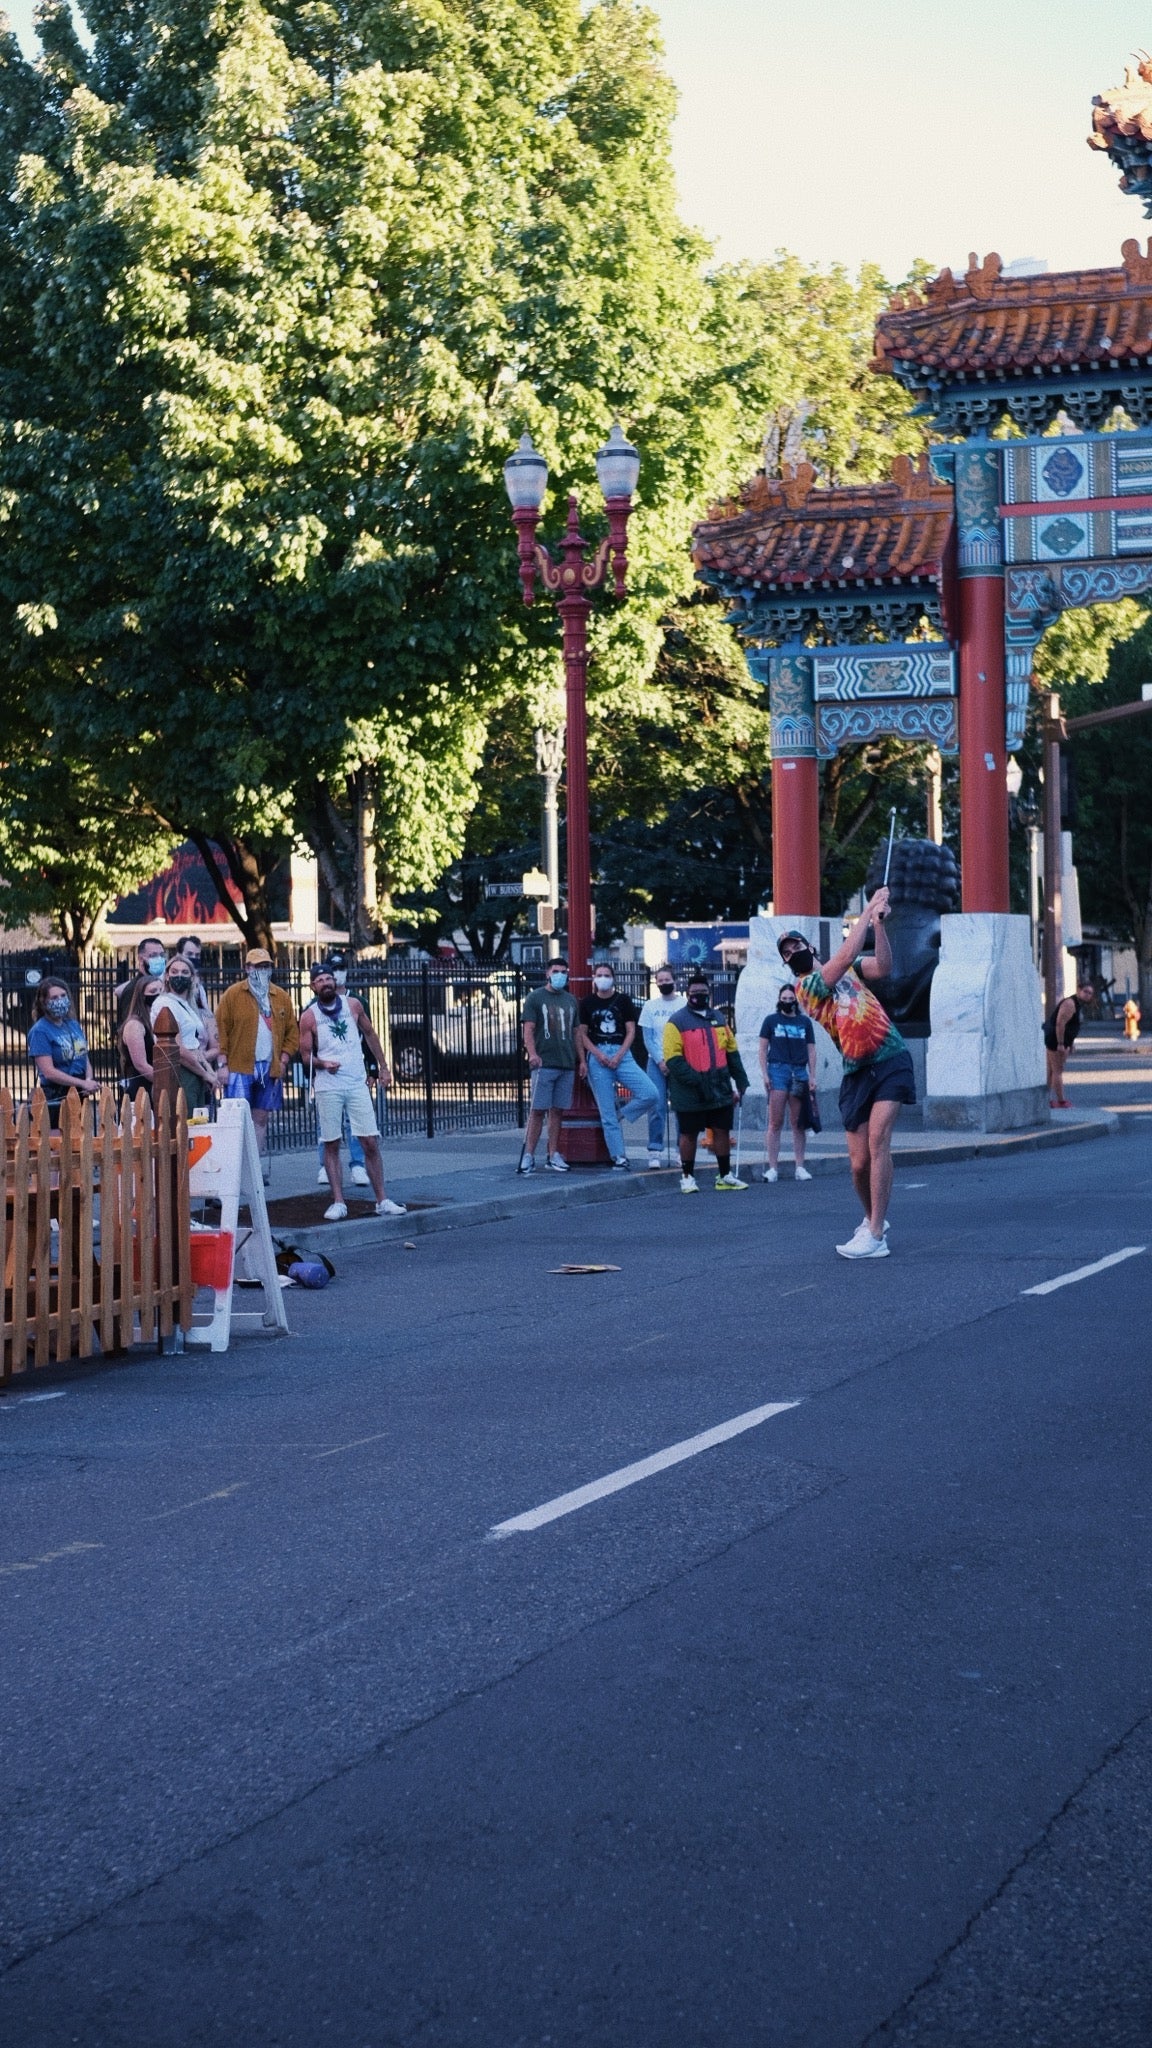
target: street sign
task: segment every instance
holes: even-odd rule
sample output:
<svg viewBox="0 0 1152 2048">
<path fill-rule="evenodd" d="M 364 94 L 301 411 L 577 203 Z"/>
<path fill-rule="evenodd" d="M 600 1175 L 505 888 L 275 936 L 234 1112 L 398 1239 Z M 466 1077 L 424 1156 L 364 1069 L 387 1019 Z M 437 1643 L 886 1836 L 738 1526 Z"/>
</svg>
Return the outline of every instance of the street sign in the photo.
<svg viewBox="0 0 1152 2048">
<path fill-rule="evenodd" d="M 525 892 L 520 882 L 499 882 L 485 884 L 485 896 L 489 898 L 521 898 Z"/>
<path fill-rule="evenodd" d="M 522 875 L 522 893 L 528 897 L 548 898 L 550 892 L 550 885 L 548 875 L 539 868 L 533 868 Z"/>
</svg>

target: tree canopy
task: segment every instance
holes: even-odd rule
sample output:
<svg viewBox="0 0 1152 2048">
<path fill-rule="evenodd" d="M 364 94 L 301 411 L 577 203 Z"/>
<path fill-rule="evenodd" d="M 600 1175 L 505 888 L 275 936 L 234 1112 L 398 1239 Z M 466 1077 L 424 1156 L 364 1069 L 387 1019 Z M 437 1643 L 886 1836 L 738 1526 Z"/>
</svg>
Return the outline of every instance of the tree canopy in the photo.
<svg viewBox="0 0 1152 2048">
<path fill-rule="evenodd" d="M 260 853 L 303 834 L 363 926 L 377 918 L 371 875 L 379 845 L 381 894 L 430 885 L 461 843 L 490 707 L 512 686 L 529 691 L 555 672 L 550 621 L 520 615 L 510 561 L 499 465 L 524 425 L 566 480 L 591 475 L 593 451 L 619 414 L 645 446 L 644 493 L 632 547 L 638 602 L 601 627 L 602 670 L 621 689 L 652 667 L 660 608 L 683 581 L 682 550 L 692 508 L 723 480 L 735 399 L 716 361 L 702 243 L 678 222 L 667 146 L 672 104 L 649 15 L 628 0 L 352 0 L 300 8 L 249 0 L 88 0 L 89 49 L 59 0 L 40 14 L 43 61 L 27 63 L 10 34 L 0 44 L 0 148 L 7 195 L 0 210 L 0 509 L 0 683 L 76 762 L 94 763 L 123 804 L 172 829 L 249 845 L 244 881 L 249 932 L 265 927 Z"/>
</svg>

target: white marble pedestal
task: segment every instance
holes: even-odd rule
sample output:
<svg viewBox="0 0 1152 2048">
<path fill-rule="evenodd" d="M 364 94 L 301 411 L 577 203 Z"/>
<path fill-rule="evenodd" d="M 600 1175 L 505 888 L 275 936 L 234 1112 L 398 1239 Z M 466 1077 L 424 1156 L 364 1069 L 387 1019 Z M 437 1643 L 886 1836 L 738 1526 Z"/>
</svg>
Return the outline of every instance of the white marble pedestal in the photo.
<svg viewBox="0 0 1152 2048">
<path fill-rule="evenodd" d="M 925 1127 L 995 1131 L 1026 1127 L 1050 1122 L 1042 1033 L 1042 994 L 1032 960 L 1028 918 L 1009 914 L 973 913 L 943 916 L 941 956 L 931 987 L 931 1035 L 927 1042 Z"/>
</svg>

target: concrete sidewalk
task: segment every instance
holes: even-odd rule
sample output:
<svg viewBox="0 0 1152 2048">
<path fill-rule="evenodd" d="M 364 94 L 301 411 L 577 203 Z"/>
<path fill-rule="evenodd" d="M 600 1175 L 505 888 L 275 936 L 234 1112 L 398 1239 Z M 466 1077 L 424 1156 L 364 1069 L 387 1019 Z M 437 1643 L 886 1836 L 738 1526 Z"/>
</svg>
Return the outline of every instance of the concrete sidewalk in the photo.
<svg viewBox="0 0 1152 2048">
<path fill-rule="evenodd" d="M 558 1176 L 539 1167 L 534 1176 L 517 1175 L 522 1133 L 513 1128 L 437 1137 L 396 1139 L 385 1143 L 386 1190 L 395 1200 L 414 1205 L 404 1217 L 377 1219 L 371 1212 L 371 1190 L 352 1187 L 345 1162 L 345 1196 L 351 1212 L 347 1221 L 328 1225 L 320 1219 L 330 1196 L 317 1185 L 317 1161 L 314 1152 L 275 1155 L 272 1166 L 273 1231 L 302 1249 L 405 1240 L 433 1232 L 510 1218 L 530 1203 L 561 1207 L 675 1192 L 679 1172 L 672 1149 L 667 1167 L 648 1170 L 644 1138 L 628 1132 L 630 1172 L 583 1168 Z M 894 1149 L 899 1168 L 918 1168 L 979 1158 L 995 1158 L 1117 1134 L 1120 1118 L 1105 1107 L 1055 1113 L 1051 1125 L 1001 1134 L 897 1130 Z M 848 1173 L 844 1133 L 838 1127 L 810 1140 L 806 1162 L 814 1176 Z M 759 1182 L 764 1162 L 763 1131 L 750 1132 L 742 1155 L 742 1178 Z M 701 1193 L 711 1198 L 712 1158 L 701 1152 Z M 788 1138 L 780 1156 L 782 1180 L 789 1181 L 793 1169 Z M 290 1201 L 293 1217 L 275 1212 Z"/>
</svg>

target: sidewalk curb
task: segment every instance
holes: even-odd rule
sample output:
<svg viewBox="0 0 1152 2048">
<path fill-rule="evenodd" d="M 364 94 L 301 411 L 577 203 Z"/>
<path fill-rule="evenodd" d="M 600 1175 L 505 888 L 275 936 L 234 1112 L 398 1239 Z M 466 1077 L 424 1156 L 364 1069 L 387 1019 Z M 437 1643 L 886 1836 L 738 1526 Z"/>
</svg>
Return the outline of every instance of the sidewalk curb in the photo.
<svg viewBox="0 0 1152 2048">
<path fill-rule="evenodd" d="M 605 1173 L 543 1186 L 509 1187 L 507 1193 L 477 1201 L 455 1203 L 449 1198 L 438 1208 L 416 1210 L 400 1218 L 366 1218 L 300 1228 L 273 1225 L 273 1234 L 283 1236 L 304 1251 L 367 1248 L 373 1245 L 398 1244 L 447 1230 L 508 1220 L 546 1205 L 561 1209 L 672 1191 L 678 1168 L 639 1169 L 629 1175 Z M 896 1169 L 955 1163 L 1040 1150 L 1118 1135 L 1121 1119 L 1111 1112 L 1097 1112 L 1089 1119 L 1016 1133 L 974 1134 L 971 1140 L 944 1147 L 901 1147 L 894 1153 Z M 809 1156 L 808 1164 L 814 1178 L 848 1173 L 847 1155 Z"/>
</svg>

